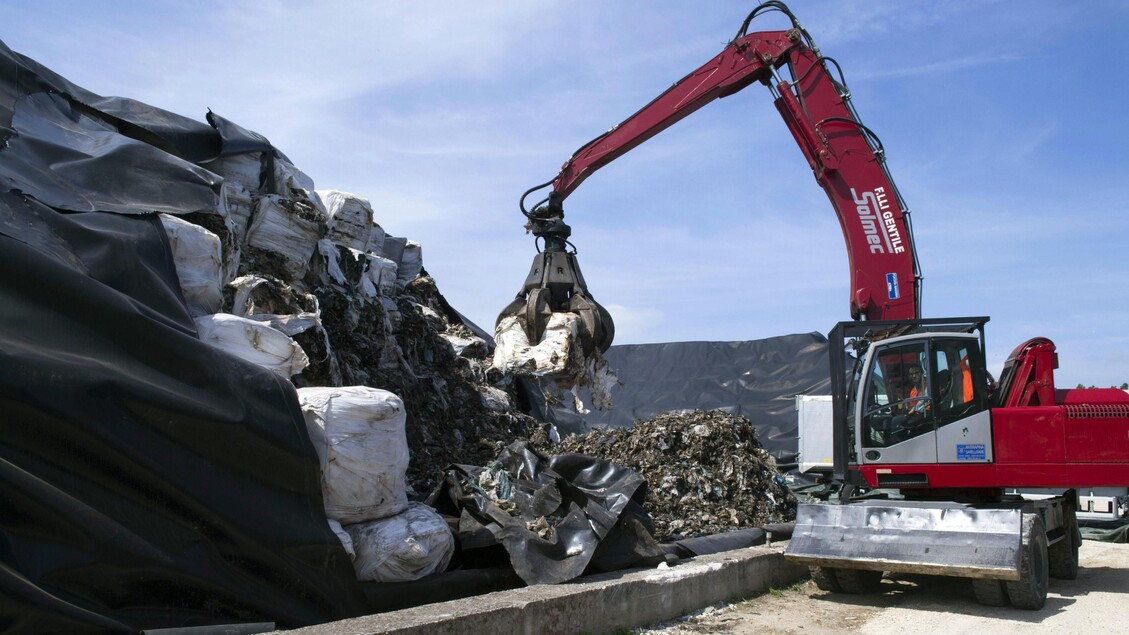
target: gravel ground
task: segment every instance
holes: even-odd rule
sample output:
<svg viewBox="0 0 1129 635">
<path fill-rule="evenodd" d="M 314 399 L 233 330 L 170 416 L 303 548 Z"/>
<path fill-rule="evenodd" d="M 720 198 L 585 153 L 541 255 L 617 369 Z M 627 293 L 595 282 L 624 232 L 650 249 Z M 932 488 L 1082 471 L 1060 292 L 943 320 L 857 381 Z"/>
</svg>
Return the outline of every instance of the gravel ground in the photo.
<svg viewBox="0 0 1129 635">
<path fill-rule="evenodd" d="M 1006 607 L 988 607 L 977 604 L 968 580 L 931 576 L 893 575 L 883 580 L 881 592 L 863 596 L 825 593 L 809 581 L 743 601 L 709 608 L 676 622 L 635 631 L 647 635 L 701 634 L 758 635 L 845 633 L 884 635 L 897 632 L 983 635 L 987 633 L 1052 633 L 1121 632 L 1125 626 L 1125 593 L 1129 586 L 1129 545 L 1084 540 L 1081 546 L 1079 578 L 1071 581 L 1051 579 L 1046 607 L 1039 611 L 1027 611 Z"/>
</svg>

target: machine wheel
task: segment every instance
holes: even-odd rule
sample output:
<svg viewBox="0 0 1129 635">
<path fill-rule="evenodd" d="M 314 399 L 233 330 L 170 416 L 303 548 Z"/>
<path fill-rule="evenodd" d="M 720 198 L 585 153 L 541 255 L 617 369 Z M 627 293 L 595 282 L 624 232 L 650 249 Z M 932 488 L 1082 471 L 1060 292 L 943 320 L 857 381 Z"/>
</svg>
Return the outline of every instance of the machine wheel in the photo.
<svg viewBox="0 0 1129 635">
<path fill-rule="evenodd" d="M 878 591 L 883 575 L 882 571 L 848 569 L 836 569 L 835 574 L 842 592 L 852 594 L 866 594 Z"/>
<path fill-rule="evenodd" d="M 1078 572 L 1078 558 L 1080 542 L 1080 534 L 1078 529 L 1076 513 L 1073 505 L 1068 505 L 1064 511 L 1064 536 L 1060 541 L 1049 547 L 1048 551 L 1050 576 L 1061 579 L 1071 580 L 1076 579 Z"/>
<path fill-rule="evenodd" d="M 1003 606 L 1007 604 L 1008 600 L 1005 584 L 1003 580 L 995 579 L 972 579 L 974 594 L 979 604 L 990 606 Z"/>
<path fill-rule="evenodd" d="M 1019 568 L 1020 574 L 1019 581 L 1006 581 L 1008 596 L 1013 606 L 1023 609 L 1038 610 L 1044 607 L 1047 593 L 1049 570 L 1047 541 L 1044 523 L 1037 513 L 1023 514 L 1023 529 Z"/>
<path fill-rule="evenodd" d="M 836 569 L 828 567 L 814 566 L 810 566 L 809 570 L 812 579 L 820 590 L 831 592 L 840 592 L 843 590 L 839 583 Z"/>
</svg>

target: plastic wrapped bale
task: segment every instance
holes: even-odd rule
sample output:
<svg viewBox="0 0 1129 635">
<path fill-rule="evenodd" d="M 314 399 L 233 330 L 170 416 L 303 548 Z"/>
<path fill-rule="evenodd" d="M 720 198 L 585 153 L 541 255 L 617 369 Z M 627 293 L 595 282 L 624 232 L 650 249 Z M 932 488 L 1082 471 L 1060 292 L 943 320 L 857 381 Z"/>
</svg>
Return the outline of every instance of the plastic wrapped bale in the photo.
<svg viewBox="0 0 1129 635">
<path fill-rule="evenodd" d="M 183 295 L 193 317 L 213 314 L 220 310 L 222 301 L 222 269 L 223 259 L 221 241 L 216 234 L 200 226 L 167 214 L 159 214 L 168 239 Z"/>
<path fill-rule="evenodd" d="M 411 282 L 421 273 L 423 266 L 422 248 L 421 244 L 415 241 L 407 240 L 398 266 L 396 283 L 400 286 L 404 286 Z"/>
<path fill-rule="evenodd" d="M 298 389 L 298 394 L 308 430 L 322 466 L 322 486 L 326 515 L 346 525 L 381 519 L 399 514 L 407 508 L 406 478 L 409 456 L 405 429 L 406 413 L 402 400 L 391 392 L 364 386 L 344 387 L 311 387 Z"/>
<path fill-rule="evenodd" d="M 573 358 L 572 351 L 579 327 L 579 316 L 573 313 L 553 313 L 550 318 L 540 341 L 531 344 L 519 318 L 507 317 L 499 322 L 495 334 L 496 346 L 493 359 L 494 368 L 516 375 L 534 377 L 552 377 L 572 375 L 575 371 L 578 363 Z"/>
<path fill-rule="evenodd" d="M 363 275 L 359 283 L 364 297 L 375 298 L 381 296 L 390 297 L 394 294 L 397 275 L 397 267 L 396 263 L 386 258 L 369 253 L 364 253 L 354 250 L 349 251 L 357 261 L 363 261 Z"/>
<path fill-rule="evenodd" d="M 213 314 L 196 318 L 195 322 L 200 340 L 245 360 L 274 371 L 287 378 L 299 373 L 310 364 L 302 348 L 284 333 L 265 323 L 228 314 Z"/>
<path fill-rule="evenodd" d="M 386 235 L 383 242 L 383 256 L 398 264 L 396 286 L 403 287 L 416 278 L 422 270 L 422 248 L 419 243 L 405 238 Z"/>
<path fill-rule="evenodd" d="M 264 196 L 256 200 L 256 209 L 248 229 L 247 242 L 250 246 L 269 252 L 281 257 L 286 278 L 292 280 L 301 278 L 325 230 L 325 219 L 321 212 L 306 201 L 272 196 Z"/>
<path fill-rule="evenodd" d="M 262 152 L 250 152 L 248 153 L 234 154 L 221 157 L 205 165 L 209 170 L 223 177 L 226 183 L 237 184 L 249 192 L 257 193 L 261 187 L 263 167 Z"/>
<path fill-rule="evenodd" d="M 362 252 L 367 252 L 372 235 L 373 219 L 373 211 L 368 201 L 349 193 L 333 190 L 319 190 L 318 193 L 326 207 L 328 219 L 328 238 L 335 244 Z"/>
<path fill-rule="evenodd" d="M 416 580 L 431 574 L 445 571 L 454 553 L 454 538 L 444 518 L 426 504 L 413 502 L 406 511 L 390 518 L 345 526 L 352 540 L 356 556 L 353 564 L 359 581 L 404 582 Z"/>
<path fill-rule="evenodd" d="M 310 203 L 318 207 L 324 215 L 325 211 L 323 202 L 316 192 L 314 180 L 291 162 L 285 156 L 276 153 L 272 162 L 273 167 L 274 193 L 286 196 L 292 196 L 296 191 L 308 198 Z"/>
<path fill-rule="evenodd" d="M 319 301 L 315 295 L 299 291 L 282 281 L 268 276 L 244 275 L 231 281 L 229 285 L 233 290 L 232 313 L 244 317 L 249 317 L 256 314 L 320 314 Z"/>
</svg>

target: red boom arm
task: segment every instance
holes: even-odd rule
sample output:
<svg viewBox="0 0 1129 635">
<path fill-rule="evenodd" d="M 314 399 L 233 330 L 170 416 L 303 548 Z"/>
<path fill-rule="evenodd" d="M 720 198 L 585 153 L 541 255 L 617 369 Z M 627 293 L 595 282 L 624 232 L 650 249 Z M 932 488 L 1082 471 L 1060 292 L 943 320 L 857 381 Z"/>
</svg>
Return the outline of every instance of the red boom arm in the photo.
<svg viewBox="0 0 1129 635">
<path fill-rule="evenodd" d="M 915 319 L 920 317 L 920 275 L 907 211 L 885 167 L 882 150 L 876 138 L 857 119 L 845 89 L 828 73 L 827 60 L 820 55 L 800 28 L 788 30 L 753 33 L 736 38 L 716 57 L 681 80 L 629 118 L 578 150 L 563 166 L 552 184 L 551 202 L 559 204 L 589 175 L 713 100 L 736 93 L 754 82 L 764 82 L 777 96 L 776 105 L 836 211 L 846 241 L 851 271 L 850 313 L 853 319 Z M 795 81 L 777 80 L 775 86 L 771 83 L 777 69 L 787 64 Z"/>
</svg>

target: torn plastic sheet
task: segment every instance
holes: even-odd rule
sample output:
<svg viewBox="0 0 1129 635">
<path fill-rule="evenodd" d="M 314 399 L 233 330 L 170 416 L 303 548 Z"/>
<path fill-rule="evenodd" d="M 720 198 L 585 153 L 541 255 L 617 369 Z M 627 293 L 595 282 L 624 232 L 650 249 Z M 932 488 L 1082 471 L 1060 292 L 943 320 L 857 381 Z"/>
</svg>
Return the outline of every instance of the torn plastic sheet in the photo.
<svg viewBox="0 0 1129 635">
<path fill-rule="evenodd" d="M 333 190 L 319 190 L 318 193 L 326 207 L 329 220 L 328 237 L 336 244 L 361 252 L 368 251 L 374 225 L 373 211 L 369 202 L 352 194 Z M 380 244 L 377 249 L 383 249 Z"/>
<path fill-rule="evenodd" d="M 633 471 L 593 457 L 575 454 L 546 457 L 521 440 L 505 448 L 494 465 L 485 467 L 458 465 L 449 467 L 443 484 L 428 498 L 428 504 L 447 516 L 458 518 L 458 537 L 464 557 L 473 560 L 476 552 L 502 545 L 515 572 L 528 584 L 559 583 L 574 579 L 589 569 L 607 571 L 636 566 L 650 566 L 667 560 L 663 550 L 653 539 L 653 526 L 642 505 L 646 492 L 645 480 Z"/>
</svg>

